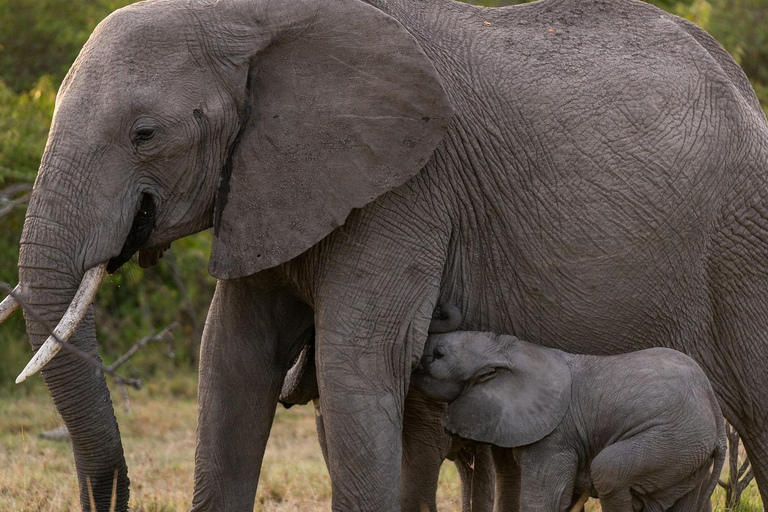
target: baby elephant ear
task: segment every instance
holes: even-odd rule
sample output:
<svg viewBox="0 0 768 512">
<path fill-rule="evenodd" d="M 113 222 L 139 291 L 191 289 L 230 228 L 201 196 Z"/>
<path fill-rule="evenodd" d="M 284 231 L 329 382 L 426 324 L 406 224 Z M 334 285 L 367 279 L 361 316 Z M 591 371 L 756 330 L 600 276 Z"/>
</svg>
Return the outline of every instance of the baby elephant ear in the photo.
<svg viewBox="0 0 768 512">
<path fill-rule="evenodd" d="M 412 35 L 395 19 L 360 0 L 280 1 L 265 4 L 275 11 L 259 18 L 264 26 L 253 28 L 273 36 L 250 60 L 247 96 L 250 114 L 231 158 L 231 174 L 224 173 L 217 201 L 214 223 L 215 233 L 209 270 L 214 277 L 230 279 L 244 276 L 281 263 L 299 255 L 346 221 L 351 210 L 365 205 L 408 180 L 422 169 L 443 137 L 453 113 L 434 66 Z"/>
<path fill-rule="evenodd" d="M 513 339 L 512 347 L 508 352 L 511 369 L 497 369 L 494 376 L 487 380 L 472 385 L 456 400 L 449 405 L 443 417 L 443 425 L 449 431 L 464 438 L 504 447 L 518 447 L 538 441 L 550 433 L 558 426 L 569 407 L 571 395 L 571 372 L 560 352 L 520 341 L 514 338 L 504 336 L 500 339 Z"/>
</svg>

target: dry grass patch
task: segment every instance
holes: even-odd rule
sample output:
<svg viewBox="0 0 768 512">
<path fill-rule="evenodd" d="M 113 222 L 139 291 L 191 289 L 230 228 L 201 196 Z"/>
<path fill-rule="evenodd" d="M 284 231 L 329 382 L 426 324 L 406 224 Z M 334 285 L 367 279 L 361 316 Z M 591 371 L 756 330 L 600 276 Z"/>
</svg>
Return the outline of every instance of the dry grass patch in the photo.
<svg viewBox="0 0 768 512">
<path fill-rule="evenodd" d="M 117 411 L 131 478 L 131 508 L 136 512 L 165 512 L 188 510 L 191 501 L 193 485 L 196 413 L 196 383 L 194 375 L 154 379 L 140 392 L 131 392 L 131 412 L 125 413 L 117 400 Z M 41 512 L 79 511 L 77 484 L 70 444 L 39 439 L 39 433 L 58 427 L 61 422 L 43 386 L 34 385 L 12 394 L 0 390 L 0 402 L 0 511 Z M 271 438 L 266 451 L 255 507 L 258 512 L 329 511 L 331 502 L 330 480 L 316 439 L 313 407 L 305 406 L 288 410 L 278 407 Z M 441 469 L 438 494 L 438 506 L 440 511 L 458 511 L 461 507 L 460 483 L 454 465 L 446 462 Z M 754 512 L 762 510 L 756 486 L 752 484 L 745 492 L 739 512 Z M 715 511 L 723 511 L 723 491 L 718 489 L 713 500 Z M 593 512 L 601 510 L 595 500 L 590 500 L 586 511 Z"/>
</svg>

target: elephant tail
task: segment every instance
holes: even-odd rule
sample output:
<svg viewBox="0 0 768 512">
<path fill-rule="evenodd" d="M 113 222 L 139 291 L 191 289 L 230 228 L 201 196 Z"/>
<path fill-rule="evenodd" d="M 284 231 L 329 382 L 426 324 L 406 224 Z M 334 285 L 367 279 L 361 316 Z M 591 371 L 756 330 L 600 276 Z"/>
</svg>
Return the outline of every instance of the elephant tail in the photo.
<svg viewBox="0 0 768 512">
<path fill-rule="evenodd" d="M 448 303 L 438 304 L 433 313 L 432 319 L 428 329 L 428 334 L 438 334 L 451 332 L 457 330 L 462 320 L 462 316 L 460 310 L 455 305 Z"/>
<path fill-rule="evenodd" d="M 716 488 L 723 468 L 727 450 L 727 445 L 724 421 L 718 410 L 717 435 L 716 445 L 712 455 L 714 461 L 712 470 L 711 479 L 707 487 L 703 489 L 702 501 L 709 500 Z"/>
</svg>

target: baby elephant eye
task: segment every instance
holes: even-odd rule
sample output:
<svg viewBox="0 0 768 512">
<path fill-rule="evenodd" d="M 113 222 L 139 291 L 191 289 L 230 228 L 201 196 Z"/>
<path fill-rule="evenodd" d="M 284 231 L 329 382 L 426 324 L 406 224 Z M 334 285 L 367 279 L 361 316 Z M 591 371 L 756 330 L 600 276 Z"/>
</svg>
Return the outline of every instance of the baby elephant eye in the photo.
<svg viewBox="0 0 768 512">
<path fill-rule="evenodd" d="M 435 359 L 439 359 L 445 356 L 446 354 L 445 348 L 441 346 L 437 346 L 435 349 L 433 354 Z"/>
</svg>

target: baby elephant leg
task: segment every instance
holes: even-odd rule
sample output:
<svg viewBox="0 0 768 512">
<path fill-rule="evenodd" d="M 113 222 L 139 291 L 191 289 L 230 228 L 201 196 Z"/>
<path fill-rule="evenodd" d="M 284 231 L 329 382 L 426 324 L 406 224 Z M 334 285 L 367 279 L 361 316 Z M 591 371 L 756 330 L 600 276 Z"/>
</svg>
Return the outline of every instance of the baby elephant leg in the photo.
<svg viewBox="0 0 768 512">
<path fill-rule="evenodd" d="M 521 456 L 520 512 L 568 512 L 579 497 L 573 494 L 578 468 L 578 458 L 575 453 L 567 452 L 554 452 L 543 446 L 538 448 L 534 445 L 524 450 Z"/>
<path fill-rule="evenodd" d="M 691 480 L 698 483 L 682 497 L 673 504 L 669 509 L 670 512 L 712 512 L 711 497 L 706 494 L 711 492 L 711 480 L 713 477 L 711 474 L 711 464 L 708 460 L 695 474 L 691 476 Z"/>
<path fill-rule="evenodd" d="M 689 493 L 697 496 L 697 489 L 700 483 L 706 480 L 706 474 L 710 461 L 703 452 L 699 465 L 688 468 L 681 466 L 680 460 L 670 459 L 670 454 L 676 454 L 675 446 L 667 446 L 660 442 L 658 433 L 649 430 L 644 433 L 608 446 L 593 459 L 591 467 L 591 475 L 594 487 L 598 494 L 603 512 L 623 512 L 641 509 L 645 512 L 667 510 Z"/>
<path fill-rule="evenodd" d="M 711 499 L 702 499 L 703 488 L 708 487 L 705 481 L 699 486 L 686 494 L 669 509 L 669 512 L 712 512 Z"/>
</svg>

